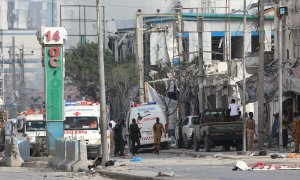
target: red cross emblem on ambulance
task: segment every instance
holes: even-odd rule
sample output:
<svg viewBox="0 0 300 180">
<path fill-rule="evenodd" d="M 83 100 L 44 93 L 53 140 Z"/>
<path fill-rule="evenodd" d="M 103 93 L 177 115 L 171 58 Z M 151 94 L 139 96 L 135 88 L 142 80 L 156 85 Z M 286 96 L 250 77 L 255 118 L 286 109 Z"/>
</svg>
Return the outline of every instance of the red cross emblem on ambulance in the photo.
<svg viewBox="0 0 300 180">
<path fill-rule="evenodd" d="M 77 117 L 82 113 L 76 112 L 74 113 L 73 114 Z"/>
</svg>

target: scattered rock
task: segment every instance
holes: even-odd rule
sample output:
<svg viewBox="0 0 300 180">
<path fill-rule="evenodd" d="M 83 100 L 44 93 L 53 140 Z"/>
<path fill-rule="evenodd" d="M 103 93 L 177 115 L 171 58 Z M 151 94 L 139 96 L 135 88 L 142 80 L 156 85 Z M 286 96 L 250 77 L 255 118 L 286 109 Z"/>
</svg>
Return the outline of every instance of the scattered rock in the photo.
<svg viewBox="0 0 300 180">
<path fill-rule="evenodd" d="M 110 160 L 106 162 L 105 165 L 106 166 L 114 166 L 117 161 L 118 160 Z"/>
</svg>

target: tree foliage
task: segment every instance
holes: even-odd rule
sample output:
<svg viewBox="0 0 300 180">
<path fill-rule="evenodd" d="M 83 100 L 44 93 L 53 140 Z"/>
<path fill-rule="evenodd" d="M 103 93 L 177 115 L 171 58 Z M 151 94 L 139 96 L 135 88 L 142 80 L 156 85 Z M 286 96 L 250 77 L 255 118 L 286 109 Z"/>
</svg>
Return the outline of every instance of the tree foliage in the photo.
<svg viewBox="0 0 300 180">
<path fill-rule="evenodd" d="M 80 92 L 82 96 L 88 97 L 98 101 L 99 81 L 98 46 L 96 43 L 84 43 L 86 44 L 79 45 L 70 50 L 66 54 L 66 61 L 65 65 L 66 69 L 66 83 L 76 86 Z M 127 57 L 128 61 L 124 64 L 120 64 L 116 63 L 113 55 L 110 51 L 105 51 L 104 54 L 105 69 L 106 89 L 108 95 L 112 97 L 116 96 L 120 96 L 124 101 L 128 99 L 130 91 L 136 84 L 137 78 L 134 67 L 131 63 L 131 59 Z"/>
</svg>

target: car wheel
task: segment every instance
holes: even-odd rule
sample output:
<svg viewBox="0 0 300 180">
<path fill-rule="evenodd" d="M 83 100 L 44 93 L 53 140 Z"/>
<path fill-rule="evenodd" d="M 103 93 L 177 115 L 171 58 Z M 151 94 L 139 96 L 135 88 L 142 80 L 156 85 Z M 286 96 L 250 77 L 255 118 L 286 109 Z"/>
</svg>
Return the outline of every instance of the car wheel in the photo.
<svg viewBox="0 0 300 180">
<path fill-rule="evenodd" d="M 176 139 L 176 142 L 175 147 L 178 148 L 176 149 L 181 148 L 181 141 L 178 139 Z"/>
<path fill-rule="evenodd" d="M 166 142 L 163 142 L 161 145 L 162 149 L 165 150 L 169 150 L 169 144 L 166 140 Z"/>
<path fill-rule="evenodd" d="M 230 145 L 224 145 L 223 147 L 225 151 L 230 151 Z"/>
<path fill-rule="evenodd" d="M 211 145 L 210 138 L 206 135 L 205 134 L 204 143 L 205 152 L 210 152 L 211 150 Z"/>
<path fill-rule="evenodd" d="M 236 145 L 236 151 L 242 151 L 243 149 L 243 145 Z"/>
<path fill-rule="evenodd" d="M 187 149 L 191 148 L 190 147 L 190 144 L 188 139 L 185 135 L 185 140 L 184 141 L 186 150 Z"/>
<path fill-rule="evenodd" d="M 200 144 L 195 137 L 193 139 L 194 151 L 199 151 L 200 145 Z"/>
</svg>

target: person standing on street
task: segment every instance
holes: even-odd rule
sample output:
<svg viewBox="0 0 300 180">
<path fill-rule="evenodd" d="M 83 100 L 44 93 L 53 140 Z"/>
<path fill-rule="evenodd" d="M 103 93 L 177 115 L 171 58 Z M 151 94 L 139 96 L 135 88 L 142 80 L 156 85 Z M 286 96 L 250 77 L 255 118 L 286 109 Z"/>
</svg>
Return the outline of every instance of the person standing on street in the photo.
<svg viewBox="0 0 300 180">
<path fill-rule="evenodd" d="M 282 118 L 282 131 L 283 147 L 286 148 L 287 148 L 288 140 L 288 116 L 287 111 L 283 111 Z"/>
<path fill-rule="evenodd" d="M 111 146 L 110 150 L 110 154 L 114 153 L 115 151 L 115 143 L 114 132 L 114 128 L 116 124 L 114 121 L 115 120 L 111 120 L 109 123 L 110 135 Z"/>
<path fill-rule="evenodd" d="M 165 137 L 165 131 L 162 123 L 158 122 L 161 120 L 157 117 L 156 119 L 156 123 L 153 125 L 154 137 L 154 145 L 155 145 L 154 149 L 154 153 L 160 154 L 159 153 L 160 145 L 162 133 L 163 135 L 163 132 Z"/>
<path fill-rule="evenodd" d="M 249 112 L 249 118 L 247 118 L 246 122 L 246 126 L 247 142 L 247 150 L 250 151 L 252 149 L 254 137 L 255 131 L 255 120 L 253 118 L 253 112 Z"/>
<path fill-rule="evenodd" d="M 292 129 L 292 136 L 294 141 L 295 149 L 294 153 L 299 153 L 300 136 L 300 115 L 298 118 L 298 113 L 296 112 L 293 113 Z"/>
<path fill-rule="evenodd" d="M 136 119 L 133 118 L 132 121 L 132 123 L 129 128 L 129 135 L 131 142 L 132 155 L 135 156 L 139 148 L 140 144 L 140 140 L 141 136 L 140 129 L 137 123 L 136 124 Z"/>
<path fill-rule="evenodd" d="M 114 130 L 114 134 L 115 150 L 114 155 L 117 156 L 117 155 L 124 156 L 124 146 L 123 133 L 123 129 L 122 120 L 118 120 L 118 123 L 115 125 Z"/>
<path fill-rule="evenodd" d="M 235 103 L 235 99 L 232 99 L 230 104 L 229 105 L 228 109 L 230 109 L 230 121 L 236 121 L 238 118 L 239 114 L 238 110 L 239 111 L 238 105 Z"/>
<path fill-rule="evenodd" d="M 274 121 L 272 127 L 272 142 L 274 142 L 274 143 L 278 148 L 279 142 L 279 115 L 280 114 L 276 113 L 274 115 L 273 113 Z"/>
</svg>

